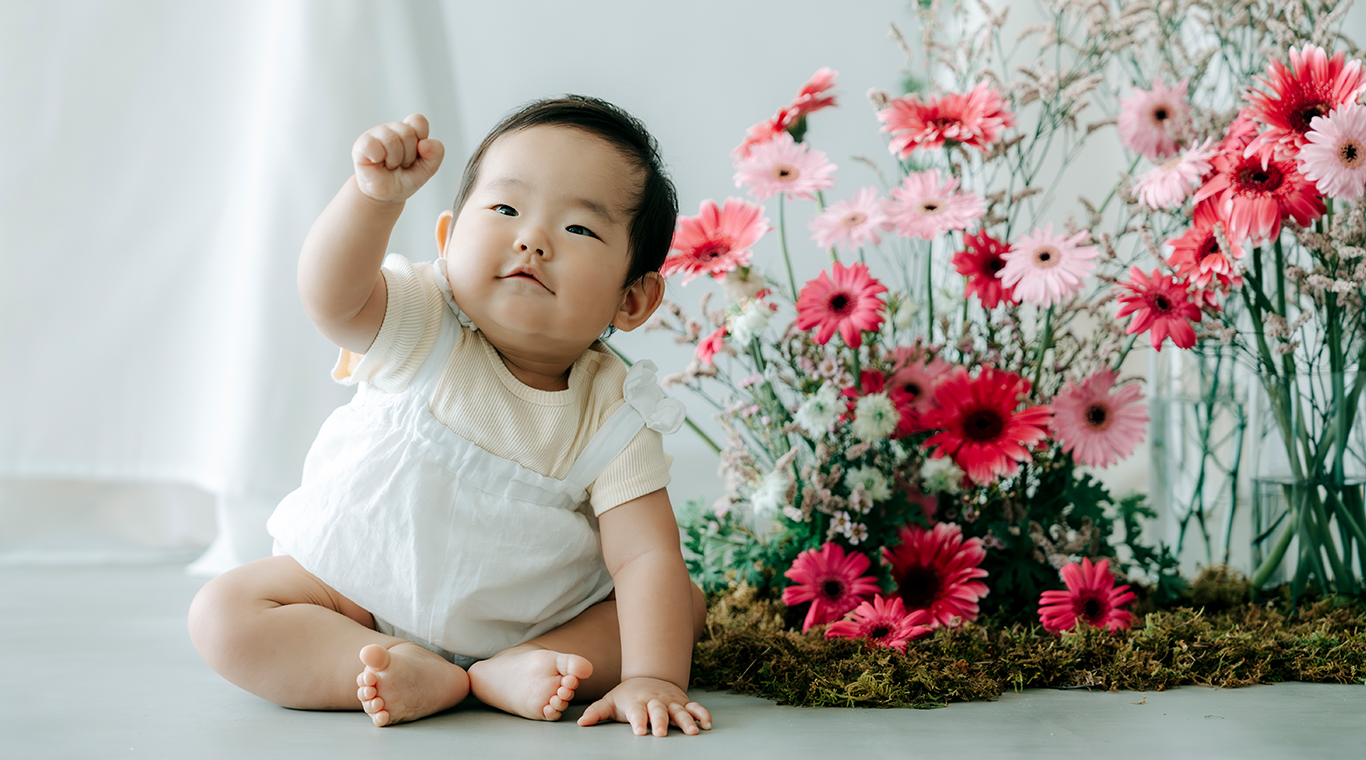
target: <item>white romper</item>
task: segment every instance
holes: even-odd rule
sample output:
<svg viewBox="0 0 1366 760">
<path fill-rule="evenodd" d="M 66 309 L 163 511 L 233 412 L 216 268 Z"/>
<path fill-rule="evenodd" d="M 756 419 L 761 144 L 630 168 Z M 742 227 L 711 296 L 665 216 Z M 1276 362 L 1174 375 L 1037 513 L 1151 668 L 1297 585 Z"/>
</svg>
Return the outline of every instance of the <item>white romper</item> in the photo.
<svg viewBox="0 0 1366 760">
<path fill-rule="evenodd" d="M 284 498 L 267 523 L 277 554 L 287 554 L 339 592 L 375 616 L 380 631 L 417 642 L 464 666 L 557 628 L 608 596 L 614 585 L 603 560 L 597 520 L 586 506 L 587 489 L 645 425 L 664 433 L 676 432 L 684 417 L 681 403 L 667 396 L 655 381 L 656 365 L 644 360 L 631 367 L 624 382 L 624 403 L 599 428 L 562 481 L 494 455 L 454 433 L 431 414 L 433 394 L 462 326 L 454 310 L 446 309 L 435 345 L 404 393 L 385 393 L 362 383 L 354 399 L 327 418 L 306 458 L 301 487 Z"/>
</svg>

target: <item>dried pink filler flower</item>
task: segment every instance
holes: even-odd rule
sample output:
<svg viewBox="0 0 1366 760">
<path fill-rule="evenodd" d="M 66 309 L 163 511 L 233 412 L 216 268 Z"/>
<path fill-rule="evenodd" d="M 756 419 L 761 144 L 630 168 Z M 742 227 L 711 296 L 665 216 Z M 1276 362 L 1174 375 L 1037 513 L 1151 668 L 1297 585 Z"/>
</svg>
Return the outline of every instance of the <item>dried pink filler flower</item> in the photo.
<svg viewBox="0 0 1366 760">
<path fill-rule="evenodd" d="M 1313 118 L 1310 131 L 1305 136 L 1307 142 L 1301 150 L 1297 159 L 1306 179 L 1316 184 L 1318 190 L 1325 195 L 1344 200 L 1353 200 L 1361 196 L 1366 188 L 1366 108 L 1354 103 L 1334 110 L 1326 117 L 1318 116 Z"/>
<path fill-rule="evenodd" d="M 988 572 L 978 567 L 986 555 L 980 538 L 963 539 L 960 526 L 950 523 L 937 523 L 932 530 L 915 525 L 904 526 L 900 531 L 900 546 L 883 548 L 883 559 L 892 566 L 891 573 L 897 585 L 897 595 L 911 611 L 925 610 L 929 619 L 926 624 L 935 627 L 976 620 L 979 610 L 977 601 L 988 593 L 987 586 L 978 579 L 986 577 Z"/>
<path fill-rule="evenodd" d="M 1197 340 L 1191 323 L 1202 321 L 1199 307 L 1190 302 L 1186 286 L 1175 282 L 1173 277 L 1156 270 L 1147 276 L 1136 266 L 1130 270 L 1130 283 L 1120 282 L 1119 286 L 1132 294 L 1118 297 L 1122 307 L 1116 315 L 1116 320 L 1133 313 L 1134 317 L 1127 329 L 1127 334 L 1141 334 L 1150 330 L 1152 347 L 1160 351 L 1164 340 L 1170 336 L 1174 345 L 1183 349 L 1191 348 Z"/>
<path fill-rule="evenodd" d="M 795 305 L 798 313 L 796 322 L 799 330 L 817 329 L 815 339 L 818 344 L 826 345 L 837 329 L 846 345 L 856 349 L 862 342 L 861 331 L 874 331 L 882 324 L 885 305 L 879 296 L 888 289 L 870 275 L 867 266 L 858 262 L 847 268 L 835 261 L 831 270 L 832 277 L 823 272 L 803 287 Z"/>
<path fill-rule="evenodd" d="M 1179 136 L 1190 125 L 1190 108 L 1185 102 L 1187 91 L 1187 81 L 1183 80 L 1169 90 L 1160 78 L 1154 80 L 1151 91 L 1135 89 L 1132 97 L 1120 100 L 1121 110 L 1117 123 L 1123 145 L 1155 162 L 1177 152 Z"/>
<path fill-rule="evenodd" d="M 936 148 L 951 142 L 973 147 L 984 153 L 998 140 L 1003 129 L 1015 125 L 1014 114 L 1006 110 L 1000 93 L 982 81 L 967 94 L 952 93 L 922 101 L 916 94 L 893 99 L 877 116 L 884 125 L 882 131 L 893 134 L 889 149 L 902 160 L 919 148 Z"/>
<path fill-rule="evenodd" d="M 1208 138 L 1204 144 L 1187 149 L 1183 154 L 1141 175 L 1134 186 L 1134 195 L 1142 203 L 1154 209 L 1172 210 L 1180 206 L 1194 191 L 1200 185 L 1202 178 L 1212 167 L 1210 161 L 1215 151 L 1209 147 L 1212 138 Z"/>
<path fill-rule="evenodd" d="M 828 161 L 824 152 L 810 148 L 806 143 L 798 143 L 785 131 L 767 142 L 752 147 L 748 158 L 739 163 L 734 178 L 737 187 L 749 185 L 751 193 L 759 202 L 782 192 L 790 199 L 814 200 L 814 192 L 832 187 L 834 181 L 831 176 L 837 167 Z"/>
<path fill-rule="evenodd" d="M 982 215 L 985 207 L 981 198 L 974 193 L 957 191 L 959 180 L 951 176 L 942 180 L 938 168 L 925 171 L 909 173 L 900 185 L 891 191 L 894 200 L 886 205 L 891 223 L 898 233 L 906 237 L 919 237 L 926 240 L 932 240 L 944 231 L 965 229 L 968 224 Z"/>
<path fill-rule="evenodd" d="M 1053 429 L 1063 444 L 1063 450 L 1072 453 L 1077 461 L 1092 467 L 1107 467 L 1129 456 L 1145 435 L 1148 419 L 1146 405 L 1138 403 L 1142 397 L 1139 387 L 1134 384 L 1125 385 L 1112 394 L 1111 390 L 1118 375 L 1116 371 L 1101 369 L 1093 373 L 1079 385 L 1069 381 L 1065 389 L 1054 397 L 1051 403 L 1054 411 Z"/>
<path fill-rule="evenodd" d="M 1031 235 L 1022 236 L 1002 257 L 1006 264 L 997 275 L 1006 287 L 1013 287 L 1015 297 L 1021 301 L 1046 306 L 1060 303 L 1080 290 L 1083 279 L 1094 269 L 1099 251 L 1095 246 L 1084 245 L 1090 241 L 1089 231 L 1083 230 L 1071 236 L 1053 235 L 1051 221 L 1043 230 L 1035 229 Z"/>
<path fill-rule="evenodd" d="M 828 249 L 838 246 L 844 250 L 860 247 L 869 242 L 875 245 L 881 242 L 880 232 L 890 229 L 890 222 L 884 210 L 884 205 L 876 188 L 868 187 L 858 191 L 852 199 L 836 202 L 812 220 L 809 226 L 814 233 L 813 238 L 820 247 Z"/>
<path fill-rule="evenodd" d="M 783 591 L 783 603 L 789 606 L 811 602 L 803 625 L 803 633 L 815 626 L 837 620 L 879 591 L 876 579 L 863 575 L 871 563 L 867 556 L 857 552 L 846 555 L 843 548 L 830 541 L 817 550 L 802 551 L 784 575 L 795 583 Z"/>
<path fill-rule="evenodd" d="M 720 209 L 713 200 L 703 200 L 697 217 L 680 217 L 671 246 L 672 253 L 666 258 L 661 269 L 662 275 L 667 278 L 679 272 L 685 272 L 683 285 L 705 272 L 719 280 L 738 267 L 747 266 L 752 256 L 751 246 L 769 230 L 768 219 L 762 217 L 763 207 L 738 198 L 728 198 Z"/>
<path fill-rule="evenodd" d="M 927 613 L 923 610 L 906 611 L 900 597 L 885 599 L 879 594 L 870 602 L 864 601 L 843 620 L 830 624 L 826 632 L 826 638 L 864 638 L 879 646 L 892 649 L 904 654 L 908 641 L 922 636 L 932 631 Z"/>
<path fill-rule="evenodd" d="M 1061 575 L 1067 587 L 1066 591 L 1057 590 L 1043 591 L 1040 598 L 1039 617 L 1045 629 L 1054 633 L 1071 630 L 1079 619 L 1094 627 L 1106 628 L 1110 633 L 1132 626 L 1132 613 L 1118 608 L 1136 599 L 1136 595 L 1128 591 L 1129 585 L 1114 587 L 1115 580 L 1109 569 L 1108 560 L 1102 560 L 1093 566 L 1089 558 L 1083 558 L 1081 564 L 1071 563 L 1061 568 Z"/>
</svg>

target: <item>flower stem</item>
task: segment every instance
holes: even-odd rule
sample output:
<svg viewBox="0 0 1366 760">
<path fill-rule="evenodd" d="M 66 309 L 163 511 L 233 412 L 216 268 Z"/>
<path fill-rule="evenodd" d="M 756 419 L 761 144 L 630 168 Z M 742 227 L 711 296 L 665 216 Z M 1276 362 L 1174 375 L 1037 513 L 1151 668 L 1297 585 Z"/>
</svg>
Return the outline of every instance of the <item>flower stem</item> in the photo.
<svg viewBox="0 0 1366 760">
<path fill-rule="evenodd" d="M 785 262 L 790 284 L 793 302 L 795 303 L 798 297 L 798 292 L 793 271 L 786 240 L 785 219 L 785 200 L 783 195 L 779 194 L 778 198 L 779 220 L 779 238 L 781 251 Z"/>
<path fill-rule="evenodd" d="M 1033 394 L 1038 395 L 1044 369 L 1045 356 L 1051 348 L 1053 343 L 1052 324 L 1054 307 L 1050 305 L 1045 314 L 1042 342 L 1038 357 L 1038 364 L 1034 381 Z"/>
</svg>

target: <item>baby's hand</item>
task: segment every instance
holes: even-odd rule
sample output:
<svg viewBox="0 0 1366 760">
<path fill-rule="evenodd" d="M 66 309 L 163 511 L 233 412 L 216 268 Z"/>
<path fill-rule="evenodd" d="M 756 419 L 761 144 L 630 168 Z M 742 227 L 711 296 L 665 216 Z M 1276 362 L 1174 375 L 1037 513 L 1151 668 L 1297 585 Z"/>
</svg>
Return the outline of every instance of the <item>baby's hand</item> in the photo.
<svg viewBox="0 0 1366 760">
<path fill-rule="evenodd" d="M 578 721 L 579 726 L 591 726 L 603 720 L 629 722 L 637 736 L 645 736 L 652 725 L 654 736 L 666 737 L 670 723 L 678 726 L 686 734 L 693 735 L 699 733 L 698 724 L 704 729 L 711 729 L 711 714 L 699 703 L 689 701 L 686 692 L 669 681 L 641 677 L 625 680 L 599 700 L 588 707 Z"/>
<path fill-rule="evenodd" d="M 428 139 L 429 127 L 426 117 L 414 113 L 401 122 L 391 122 L 369 129 L 359 137 L 353 146 L 352 156 L 357 184 L 364 194 L 375 200 L 389 202 L 404 202 L 435 174 L 444 156 L 444 147 L 438 140 Z"/>
</svg>

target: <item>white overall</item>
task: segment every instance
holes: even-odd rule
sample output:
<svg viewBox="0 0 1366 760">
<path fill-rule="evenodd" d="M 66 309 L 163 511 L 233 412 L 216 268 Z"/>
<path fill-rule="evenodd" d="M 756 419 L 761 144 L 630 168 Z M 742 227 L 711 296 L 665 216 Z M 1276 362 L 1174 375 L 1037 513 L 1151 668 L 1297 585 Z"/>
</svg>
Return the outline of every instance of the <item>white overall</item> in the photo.
<svg viewBox="0 0 1366 760">
<path fill-rule="evenodd" d="M 597 431 L 562 482 L 493 455 L 455 434 L 430 413 L 434 391 L 463 322 L 448 308 L 435 346 L 405 392 L 390 395 L 362 384 L 353 401 L 335 411 L 324 424 L 306 459 L 301 487 L 285 498 L 267 523 L 277 554 L 286 554 L 374 616 L 381 631 L 415 641 L 464 666 L 559 627 L 609 595 L 614 585 L 602 556 L 597 520 L 588 504 L 585 490 L 645 426 L 673 433 L 682 422 L 682 404 L 666 396 L 654 381 L 655 365 L 645 360 L 631 367 L 624 386 L 625 402 Z"/>
</svg>

